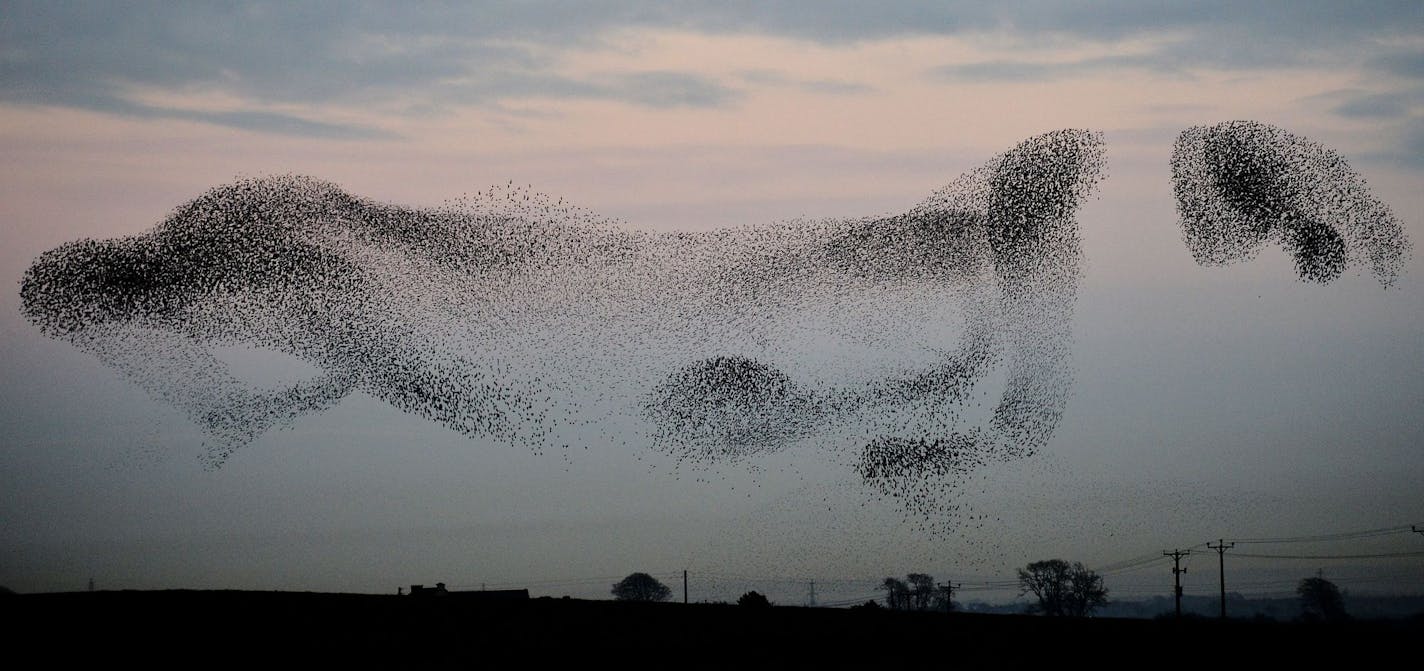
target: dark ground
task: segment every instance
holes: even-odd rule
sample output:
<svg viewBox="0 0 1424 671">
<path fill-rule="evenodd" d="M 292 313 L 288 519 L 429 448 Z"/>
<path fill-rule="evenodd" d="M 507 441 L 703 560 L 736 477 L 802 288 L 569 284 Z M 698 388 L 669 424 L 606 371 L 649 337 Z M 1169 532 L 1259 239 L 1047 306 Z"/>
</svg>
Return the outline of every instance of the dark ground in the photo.
<svg viewBox="0 0 1424 671">
<path fill-rule="evenodd" d="M 1225 661 L 1232 669 L 1255 663 L 1307 663 L 1311 666 L 1388 667 L 1388 659 L 1414 659 L 1424 632 L 1424 619 L 1325 624 L 1208 620 L 1057 619 L 1020 615 L 956 614 L 780 607 L 758 610 L 726 605 L 539 599 L 490 603 L 453 594 L 428 598 L 387 595 L 175 590 L 60 593 L 0 596 L 0 610 L 9 654 L 22 660 L 39 651 L 43 666 L 85 662 L 202 666 L 242 664 L 400 668 L 414 666 L 521 668 L 572 659 L 582 666 L 605 660 L 617 666 L 708 667 L 712 668 L 846 666 L 905 668 L 912 662 L 936 665 L 1052 666 L 1216 667 Z"/>
</svg>

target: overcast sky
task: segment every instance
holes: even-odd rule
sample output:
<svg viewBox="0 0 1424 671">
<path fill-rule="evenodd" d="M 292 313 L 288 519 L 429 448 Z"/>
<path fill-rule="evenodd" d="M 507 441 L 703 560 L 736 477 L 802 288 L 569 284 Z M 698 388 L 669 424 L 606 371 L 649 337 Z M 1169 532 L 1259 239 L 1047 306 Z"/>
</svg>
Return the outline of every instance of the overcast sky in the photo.
<svg viewBox="0 0 1424 671">
<path fill-rule="evenodd" d="M 1424 522 L 1424 265 L 1417 251 L 1391 289 L 1354 270 L 1329 285 L 1300 283 L 1279 248 L 1225 269 L 1195 266 L 1178 230 L 1167 161 L 1173 139 L 1188 126 L 1245 118 L 1274 124 L 1337 150 L 1395 213 L 1418 248 L 1424 234 L 1424 10 L 1421 2 L 962 3 L 942 2 L 560 2 L 423 4 L 420 12 L 386 3 L 0 3 L 0 275 L 12 281 L 0 302 L 0 584 L 21 591 L 80 589 L 91 576 L 105 588 L 187 587 L 391 591 L 400 583 L 546 584 L 548 593 L 602 594 L 606 576 L 680 570 L 795 579 L 868 578 L 922 570 L 940 576 L 1012 577 L 1013 567 L 1055 555 L 1097 565 L 1219 537 L 1291 536 Z M 252 443 L 218 470 L 203 470 L 199 428 L 71 345 L 45 338 L 18 314 L 18 279 L 36 256 L 71 239 L 139 234 L 206 189 L 245 176 L 305 173 L 377 200 L 426 207 L 510 179 L 646 230 L 702 230 L 806 217 L 871 215 L 900 211 L 1023 138 L 1062 127 L 1104 131 L 1110 176 L 1080 215 L 1086 264 L 1074 325 L 1076 385 L 1063 422 L 1041 457 L 984 470 L 963 496 L 976 521 L 950 537 L 929 538 L 848 492 L 846 475 L 811 463 L 688 473 L 649 451 L 603 444 L 562 459 L 467 438 L 360 395 Z M 1251 564 L 1265 585 L 1329 567 L 1355 589 L 1424 589 L 1424 566 L 1410 562 Z M 234 355 L 235 372 L 269 381 L 296 374 L 294 364 Z M 1168 570 L 1120 575 L 1118 589 L 1167 594 Z M 1384 553 L 1419 549 L 1417 534 L 1369 546 Z M 1213 562 L 1187 590 L 1211 594 Z M 1314 548 L 1318 554 L 1359 554 L 1349 545 Z"/>
</svg>

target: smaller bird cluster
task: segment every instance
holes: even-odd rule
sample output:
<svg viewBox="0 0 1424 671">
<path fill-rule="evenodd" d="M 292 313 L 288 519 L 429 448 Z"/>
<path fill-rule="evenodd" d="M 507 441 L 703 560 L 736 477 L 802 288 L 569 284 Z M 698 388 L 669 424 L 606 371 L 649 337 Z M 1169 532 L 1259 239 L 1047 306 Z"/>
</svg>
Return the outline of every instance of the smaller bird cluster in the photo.
<svg viewBox="0 0 1424 671">
<path fill-rule="evenodd" d="M 812 434 L 817 428 L 817 419 L 822 413 L 809 394 L 782 372 L 755 360 L 737 356 L 717 356 L 680 369 L 656 386 L 644 412 L 657 428 L 653 444 L 662 447 L 681 445 L 703 452 L 699 456 L 715 458 L 735 458 L 777 449 L 790 440 Z"/>
<path fill-rule="evenodd" d="M 1300 279 L 1324 284 L 1337 278 L 1349 267 L 1367 265 L 1383 286 L 1390 287 L 1406 263 L 1410 247 L 1402 226 L 1389 208 L 1371 195 L 1364 180 L 1334 151 L 1274 126 L 1254 121 L 1231 121 L 1209 126 L 1196 126 L 1183 131 L 1176 140 L 1171 157 L 1173 183 L 1184 238 L 1196 261 L 1203 265 L 1221 265 L 1254 257 L 1267 241 L 1280 244 L 1291 256 Z"/>
</svg>

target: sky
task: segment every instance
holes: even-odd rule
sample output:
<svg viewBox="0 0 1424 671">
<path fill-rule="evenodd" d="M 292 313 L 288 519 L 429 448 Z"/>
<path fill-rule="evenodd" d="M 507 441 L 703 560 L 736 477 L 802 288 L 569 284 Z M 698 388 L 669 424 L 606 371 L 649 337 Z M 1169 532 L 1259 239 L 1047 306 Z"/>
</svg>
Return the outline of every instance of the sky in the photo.
<svg viewBox="0 0 1424 671">
<path fill-rule="evenodd" d="M 428 3 L 417 11 L 392 3 L 0 3 L 0 274 L 12 282 L 0 298 L 0 586 L 20 591 L 183 587 L 387 592 L 412 583 L 530 587 L 537 593 L 605 596 L 609 583 L 633 571 L 701 576 L 706 599 L 763 579 L 795 599 L 802 583 L 843 584 L 847 599 L 867 580 L 919 571 L 989 586 L 1030 561 L 1057 556 L 1099 567 L 1220 538 L 1278 538 L 1424 524 L 1424 260 L 1424 6 L 1417 2 L 745 3 L 624 2 Z M 540 455 L 461 435 L 360 394 L 257 439 L 217 469 L 204 469 L 199 427 L 80 350 L 42 334 L 19 314 L 18 280 L 38 255 L 72 240 L 140 234 L 207 189 L 249 176 L 309 174 L 376 201 L 428 208 L 496 184 L 524 184 L 644 231 L 702 231 L 804 218 L 868 216 L 900 211 L 1023 139 L 1066 127 L 1102 131 L 1109 175 L 1079 214 L 1085 263 L 1073 322 L 1074 387 L 1061 425 L 1038 457 L 984 468 L 961 491 L 965 521 L 949 533 L 925 534 L 889 504 L 860 498 L 843 473 L 798 451 L 759 465 L 690 470 L 641 445 L 591 444 L 566 456 Z M 1336 150 L 1398 218 L 1417 249 L 1389 289 L 1359 268 L 1326 285 L 1299 281 L 1279 247 L 1229 267 L 1198 267 L 1181 238 L 1167 158 L 1182 129 L 1242 118 L 1272 124 Z M 1424 560 L 1241 559 L 1229 567 L 1261 593 L 1322 570 L 1352 591 L 1424 592 Z M 1420 551 L 1424 537 L 1410 533 L 1332 544 L 1279 546 L 1266 554 L 1353 555 Z M 265 385 L 305 375 L 303 362 L 241 350 L 222 354 L 235 374 Z M 1120 595 L 1170 593 L 1171 571 L 1159 562 L 1108 577 Z M 1216 562 L 1199 559 L 1186 591 L 1213 594 Z"/>
</svg>

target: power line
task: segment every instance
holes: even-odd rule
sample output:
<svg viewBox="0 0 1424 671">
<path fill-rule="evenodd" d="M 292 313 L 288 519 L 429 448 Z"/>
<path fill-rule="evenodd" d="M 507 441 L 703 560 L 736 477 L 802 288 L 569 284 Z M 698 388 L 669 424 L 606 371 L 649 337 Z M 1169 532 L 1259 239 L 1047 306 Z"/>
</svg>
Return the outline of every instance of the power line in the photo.
<svg viewBox="0 0 1424 671">
<path fill-rule="evenodd" d="M 1165 561 L 1162 556 L 1155 553 L 1151 555 L 1145 555 L 1134 558 L 1113 563 L 1095 569 L 1096 572 L 1102 575 L 1108 575 L 1130 571 L 1154 565 Z"/>
<path fill-rule="evenodd" d="M 1233 538 L 1233 543 L 1246 544 L 1326 542 L 1334 541 L 1353 540 L 1404 533 L 1419 530 L 1411 526 L 1397 526 L 1357 531 L 1307 536 L 1265 538 Z"/>
<path fill-rule="evenodd" d="M 1372 559 L 1418 557 L 1424 557 L 1424 551 L 1416 551 L 1412 552 L 1342 555 L 1288 555 L 1266 554 L 1238 553 L 1234 556 L 1246 558 L 1271 559 Z"/>
<path fill-rule="evenodd" d="M 1149 553 L 1132 558 L 1100 566 L 1093 570 L 1100 575 L 1111 575 L 1159 565 L 1167 560 L 1161 553 Z M 1204 548 L 1210 543 L 1204 542 L 1187 547 L 1188 552 Z"/>
<path fill-rule="evenodd" d="M 857 597 L 840 599 L 831 601 L 823 601 L 820 605 L 824 607 L 836 607 L 852 605 L 859 605 L 869 601 L 873 601 L 878 594 L 868 594 Z"/>
</svg>

